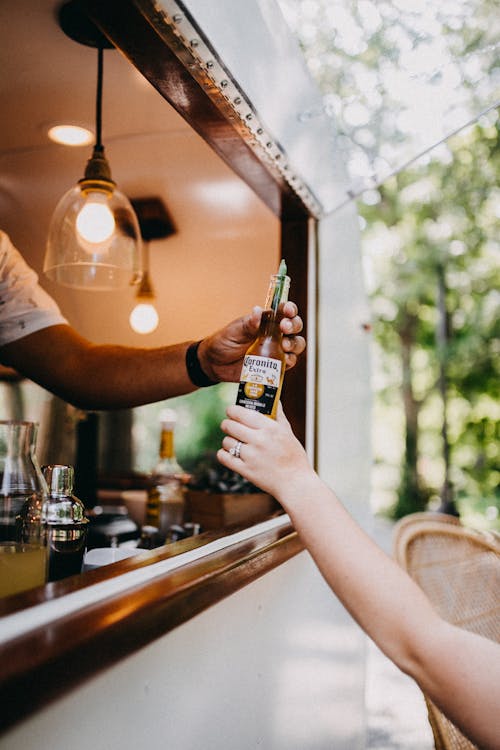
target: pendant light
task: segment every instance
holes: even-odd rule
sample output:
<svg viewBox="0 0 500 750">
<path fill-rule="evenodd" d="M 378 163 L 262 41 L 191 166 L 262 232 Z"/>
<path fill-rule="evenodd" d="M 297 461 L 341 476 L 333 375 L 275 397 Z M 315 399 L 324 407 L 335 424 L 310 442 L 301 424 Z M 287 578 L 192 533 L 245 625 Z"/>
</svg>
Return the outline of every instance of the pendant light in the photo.
<svg viewBox="0 0 500 750">
<path fill-rule="evenodd" d="M 159 321 L 159 317 L 155 305 L 156 297 L 150 277 L 149 268 L 149 243 L 144 241 L 143 248 L 142 278 L 136 293 L 136 303 L 130 315 L 129 320 L 130 326 L 136 333 L 145 334 L 151 333 L 157 328 Z"/>
<path fill-rule="evenodd" d="M 96 138 L 92 155 L 87 164 L 83 178 L 61 198 L 55 210 L 50 224 L 43 272 L 52 280 L 66 286 L 85 289 L 104 290 L 122 288 L 140 280 L 139 264 L 141 237 L 137 218 L 129 200 L 117 187 L 113 180 L 102 142 L 103 49 L 113 47 L 72 0 L 62 6 L 59 13 L 59 20 L 62 30 L 72 39 L 88 46 L 97 47 Z"/>
<path fill-rule="evenodd" d="M 175 228 L 172 220 L 162 200 L 157 197 L 132 199 L 132 204 L 138 218 L 143 244 L 141 272 L 141 282 L 136 293 L 135 305 L 131 312 L 129 319 L 130 326 L 136 333 L 143 334 L 152 333 L 158 326 L 159 318 L 155 303 L 156 297 L 150 275 L 149 256 L 150 242 L 154 240 L 163 239 L 175 233 Z"/>
</svg>

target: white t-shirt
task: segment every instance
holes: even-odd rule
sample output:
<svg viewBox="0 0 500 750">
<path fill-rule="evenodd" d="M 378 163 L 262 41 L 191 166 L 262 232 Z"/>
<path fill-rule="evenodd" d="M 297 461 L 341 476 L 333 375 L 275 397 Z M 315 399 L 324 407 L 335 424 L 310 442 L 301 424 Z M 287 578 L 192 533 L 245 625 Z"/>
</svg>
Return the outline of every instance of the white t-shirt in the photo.
<svg viewBox="0 0 500 750">
<path fill-rule="evenodd" d="M 0 347 L 49 326 L 69 323 L 61 313 L 56 303 L 38 284 L 38 277 L 35 271 L 29 267 L 13 244 L 6 233 L 0 230 Z"/>
</svg>

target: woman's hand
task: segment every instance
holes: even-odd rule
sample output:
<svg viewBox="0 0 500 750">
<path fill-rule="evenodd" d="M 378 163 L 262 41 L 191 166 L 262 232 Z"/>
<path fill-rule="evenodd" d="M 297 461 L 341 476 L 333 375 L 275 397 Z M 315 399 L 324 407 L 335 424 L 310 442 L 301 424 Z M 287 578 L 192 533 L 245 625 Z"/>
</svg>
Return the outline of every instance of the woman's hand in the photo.
<svg viewBox="0 0 500 750">
<path fill-rule="evenodd" d="M 234 321 L 215 333 L 203 339 L 198 349 L 198 356 L 202 370 L 210 379 L 220 382 L 238 382 L 240 378 L 243 359 L 248 348 L 255 339 L 259 329 L 262 312 L 262 308 L 256 306 L 250 314 Z M 305 349 L 305 339 L 299 335 L 303 327 L 303 323 L 295 303 L 288 301 L 283 307 L 283 317 L 279 324 L 283 335 L 282 346 L 285 353 L 287 370 L 295 365 L 298 357 Z"/>
<path fill-rule="evenodd" d="M 284 414 L 280 403 L 276 421 L 256 411 L 234 405 L 227 408 L 227 418 L 222 421 L 221 428 L 226 434 L 217 455 L 218 460 L 226 467 L 237 472 L 257 486 L 279 499 L 287 493 L 293 483 L 314 473 L 303 447 L 293 434 L 289 423 Z M 231 451 L 239 441 L 241 445 L 239 455 L 232 455 Z"/>
</svg>

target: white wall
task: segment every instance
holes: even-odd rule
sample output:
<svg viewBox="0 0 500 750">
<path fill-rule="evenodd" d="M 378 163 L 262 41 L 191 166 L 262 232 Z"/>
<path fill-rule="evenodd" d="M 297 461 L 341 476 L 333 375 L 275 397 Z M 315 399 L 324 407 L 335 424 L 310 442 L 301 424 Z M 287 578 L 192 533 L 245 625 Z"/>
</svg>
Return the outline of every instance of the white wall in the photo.
<svg viewBox="0 0 500 750">
<path fill-rule="evenodd" d="M 323 219 L 318 228 L 318 256 L 317 279 L 319 300 L 317 333 L 318 361 L 316 400 L 317 408 L 316 461 L 319 474 L 334 491 L 356 520 L 369 532 L 371 525 L 369 498 L 371 459 L 370 432 L 370 386 L 369 337 L 362 324 L 369 321 L 369 309 L 364 291 L 358 219 L 354 202 Z M 366 723 L 365 699 L 366 637 L 339 605 L 332 613 L 331 630 L 343 628 L 352 648 L 337 657 L 345 670 L 349 686 L 349 707 L 361 727 Z M 353 736 L 351 748 L 356 748 L 358 739 Z"/>
<path fill-rule="evenodd" d="M 349 510 L 363 523 L 369 519 L 369 493 L 371 460 L 370 427 L 371 394 L 370 383 L 370 335 L 363 328 L 363 324 L 370 321 L 370 313 L 364 289 L 358 220 L 355 204 L 351 203 L 320 221 L 318 273 L 319 301 L 318 342 L 319 351 L 317 400 L 318 408 L 317 437 L 317 461 L 320 475 L 337 493 Z"/>
<path fill-rule="evenodd" d="M 363 668 L 352 657 L 357 654 L 359 636 L 342 608 L 331 594 L 305 551 L 165 636 L 87 682 L 11 730 L 1 740 L 2 750 L 32 750 L 49 747 L 53 750 L 136 750 L 140 748 L 168 748 L 172 750 L 323 750 L 361 750 L 364 746 L 364 725 L 357 698 Z"/>
</svg>

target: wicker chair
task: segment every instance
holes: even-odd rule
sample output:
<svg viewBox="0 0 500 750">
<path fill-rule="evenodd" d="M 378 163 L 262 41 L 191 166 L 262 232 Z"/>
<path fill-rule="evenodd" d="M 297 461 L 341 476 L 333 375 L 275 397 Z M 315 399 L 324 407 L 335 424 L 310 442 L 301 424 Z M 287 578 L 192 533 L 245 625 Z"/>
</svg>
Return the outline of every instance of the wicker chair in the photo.
<svg viewBox="0 0 500 750">
<path fill-rule="evenodd" d="M 394 532 L 394 557 L 424 591 L 440 615 L 449 622 L 500 643 L 500 536 L 494 532 L 480 532 L 462 526 L 452 517 L 430 518 L 428 514 L 415 514 L 402 519 L 396 526 Z M 425 695 L 429 720 L 433 733 L 436 750 L 472 750 L 476 748 L 437 708 Z"/>
<path fill-rule="evenodd" d="M 439 512 L 426 511 L 424 512 L 417 512 L 406 516 L 402 518 L 396 523 L 394 533 L 394 538 L 401 537 L 403 530 L 414 524 L 420 524 L 423 522 L 430 522 L 428 521 L 447 523 L 462 526 L 459 517 L 446 514 Z"/>
</svg>

